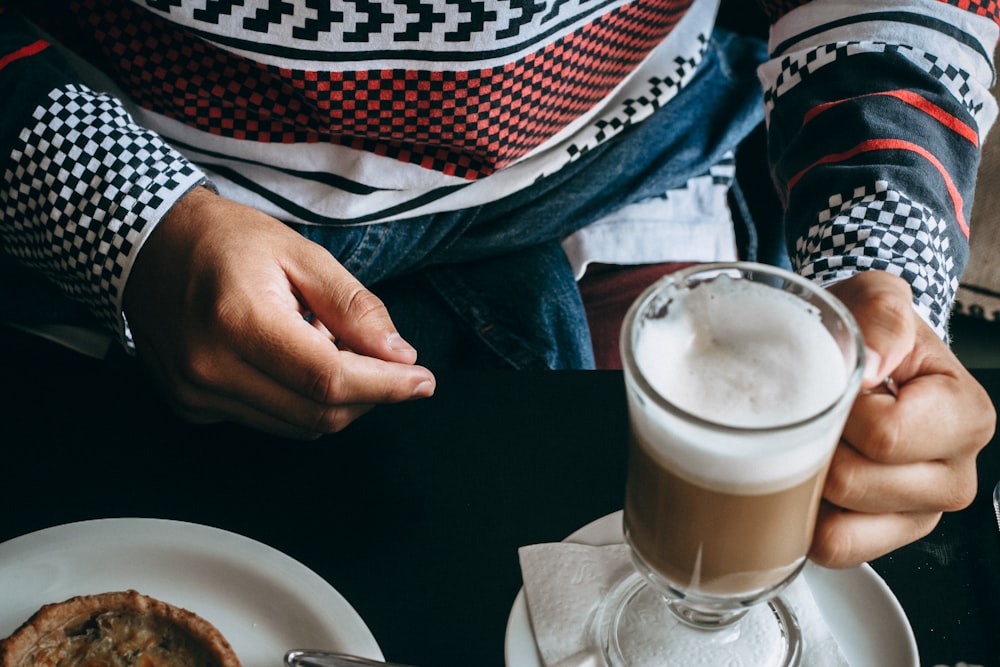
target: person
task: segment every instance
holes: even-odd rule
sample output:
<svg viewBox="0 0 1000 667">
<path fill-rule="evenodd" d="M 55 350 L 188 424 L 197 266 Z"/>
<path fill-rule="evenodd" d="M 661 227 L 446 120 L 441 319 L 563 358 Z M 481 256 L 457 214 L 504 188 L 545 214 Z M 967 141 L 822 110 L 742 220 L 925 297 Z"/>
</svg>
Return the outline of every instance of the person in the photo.
<svg viewBox="0 0 1000 667">
<path fill-rule="evenodd" d="M 769 43 L 715 27 L 719 0 L 387 2 L 166 2 L 162 0 L 79 0 L 72 3 L 5 3 L 0 14 L 0 77 L 7 95 L 0 130 L 5 179 L 0 194 L 0 229 L 8 287 L 24 287 L 10 318 L 103 325 L 143 362 L 180 415 L 195 421 L 230 420 L 287 437 L 314 437 L 343 428 L 374 405 L 429 396 L 436 389 L 433 369 L 446 367 L 587 368 L 595 361 L 578 282 L 596 267 L 745 257 L 789 266 L 834 291 L 855 313 L 869 349 L 865 381 L 834 459 L 811 557 L 835 568 L 868 560 L 928 534 L 944 512 L 968 506 L 976 491 L 976 458 L 996 426 L 991 400 L 947 348 L 947 319 L 965 260 L 978 150 L 997 113 L 991 94 L 998 6 L 954 0 L 762 1 L 770 23 Z M 753 215 L 767 198 L 735 177 L 742 144 L 763 121 L 781 216 Z M 874 390 L 890 376 L 897 394 Z"/>
</svg>

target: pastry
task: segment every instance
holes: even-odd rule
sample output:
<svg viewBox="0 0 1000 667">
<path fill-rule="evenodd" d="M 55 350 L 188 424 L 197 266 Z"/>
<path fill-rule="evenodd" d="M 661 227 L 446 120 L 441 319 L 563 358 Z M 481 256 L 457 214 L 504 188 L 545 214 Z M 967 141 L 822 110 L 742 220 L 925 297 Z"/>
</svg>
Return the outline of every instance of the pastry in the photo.
<svg viewBox="0 0 1000 667">
<path fill-rule="evenodd" d="M 74 597 L 68 600 L 43 606 L 9 637 L 0 642 L 0 667 L 240 667 L 240 662 L 226 639 L 212 624 L 194 613 L 141 594 L 132 590 Z"/>
</svg>

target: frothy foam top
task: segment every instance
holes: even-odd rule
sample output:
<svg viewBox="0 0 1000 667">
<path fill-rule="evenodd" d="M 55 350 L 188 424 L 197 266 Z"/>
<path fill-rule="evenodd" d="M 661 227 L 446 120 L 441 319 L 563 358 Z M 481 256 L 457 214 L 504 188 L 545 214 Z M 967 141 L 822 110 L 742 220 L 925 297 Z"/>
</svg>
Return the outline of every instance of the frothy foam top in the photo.
<svg viewBox="0 0 1000 667">
<path fill-rule="evenodd" d="M 690 288 L 680 288 L 661 314 L 645 320 L 635 345 L 635 359 L 651 387 L 669 402 L 684 411 L 708 421 L 732 427 L 771 428 L 800 422 L 831 407 L 845 391 L 848 375 L 839 346 L 821 322 L 817 310 L 794 295 L 756 283 L 722 276 Z M 658 451 L 697 478 L 710 477 L 723 484 L 752 479 L 772 483 L 811 474 L 824 463 L 838 437 L 842 422 L 824 426 L 822 434 L 813 431 L 809 438 L 823 441 L 799 446 L 781 434 L 742 434 L 736 438 L 712 435 L 676 423 L 674 418 L 648 409 L 642 418 L 660 422 L 648 435 L 662 429 L 671 434 L 671 438 L 651 437 Z"/>
</svg>

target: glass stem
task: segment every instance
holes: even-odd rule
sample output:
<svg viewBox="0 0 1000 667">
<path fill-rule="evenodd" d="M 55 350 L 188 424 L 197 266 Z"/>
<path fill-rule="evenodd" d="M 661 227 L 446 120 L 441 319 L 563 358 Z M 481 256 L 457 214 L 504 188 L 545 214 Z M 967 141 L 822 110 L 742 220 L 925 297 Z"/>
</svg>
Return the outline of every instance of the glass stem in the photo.
<svg viewBox="0 0 1000 667">
<path fill-rule="evenodd" d="M 682 600 L 665 599 L 668 605 L 673 613 L 685 624 L 695 628 L 709 631 L 719 629 L 733 624 L 740 620 L 747 612 L 748 608 L 732 610 L 706 610 L 694 608 Z"/>
</svg>

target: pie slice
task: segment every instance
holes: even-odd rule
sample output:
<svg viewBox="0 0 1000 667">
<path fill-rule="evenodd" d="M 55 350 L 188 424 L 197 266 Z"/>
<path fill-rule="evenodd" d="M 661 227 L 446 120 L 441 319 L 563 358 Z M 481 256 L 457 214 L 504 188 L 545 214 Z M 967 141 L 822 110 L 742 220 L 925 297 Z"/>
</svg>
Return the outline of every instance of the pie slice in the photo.
<svg viewBox="0 0 1000 667">
<path fill-rule="evenodd" d="M 0 642 L 0 667 L 240 667 L 240 663 L 229 643 L 213 625 L 193 612 L 163 602 L 132 590 L 74 597 L 66 601 L 43 606 L 8 638 Z"/>
</svg>

